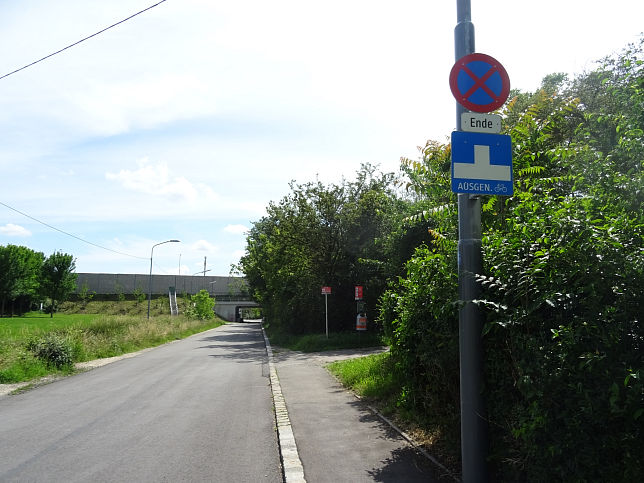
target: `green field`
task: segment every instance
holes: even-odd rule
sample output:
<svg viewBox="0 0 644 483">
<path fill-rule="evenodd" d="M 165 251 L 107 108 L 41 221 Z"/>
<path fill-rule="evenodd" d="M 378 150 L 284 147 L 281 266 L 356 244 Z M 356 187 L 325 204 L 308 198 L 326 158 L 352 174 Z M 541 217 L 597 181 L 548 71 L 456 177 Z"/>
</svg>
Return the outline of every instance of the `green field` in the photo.
<svg viewBox="0 0 644 483">
<path fill-rule="evenodd" d="M 117 315 L 78 313 L 56 313 L 52 319 L 48 314 L 33 312 L 20 317 L 0 318 L 0 383 L 12 383 L 26 381 L 52 374 L 63 374 L 73 372 L 73 363 L 120 355 L 159 345 L 169 341 L 179 339 L 226 323 L 218 318 L 207 320 L 191 319 L 184 316 L 154 315 L 148 320 L 146 315 Z M 127 308 L 120 308 L 121 312 L 128 312 Z"/>
<path fill-rule="evenodd" d="M 100 315 L 96 314 L 58 314 L 52 319 L 49 315 L 37 312 L 33 312 L 21 317 L 4 318 L 0 318 L 0 340 L 10 339 L 39 334 L 59 330 L 63 330 L 67 329 L 71 326 L 84 327 L 90 326 Z"/>
</svg>

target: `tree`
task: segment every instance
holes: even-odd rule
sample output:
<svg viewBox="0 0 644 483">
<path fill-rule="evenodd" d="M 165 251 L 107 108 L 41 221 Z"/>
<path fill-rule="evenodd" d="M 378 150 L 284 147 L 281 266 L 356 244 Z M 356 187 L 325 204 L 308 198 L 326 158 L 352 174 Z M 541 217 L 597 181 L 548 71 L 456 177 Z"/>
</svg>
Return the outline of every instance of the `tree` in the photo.
<svg viewBox="0 0 644 483">
<path fill-rule="evenodd" d="M 42 265 L 40 286 L 42 295 L 51 299 L 51 318 L 56 308 L 58 303 L 66 300 L 69 295 L 75 290 L 77 276 L 74 272 L 75 268 L 75 261 L 72 255 L 66 254 L 59 252 L 55 252 L 46 259 Z"/>
<path fill-rule="evenodd" d="M 4 314 L 6 303 L 11 301 L 11 311 L 13 315 L 16 300 L 18 302 L 19 310 L 22 305 L 29 306 L 38 289 L 38 281 L 41 265 L 44 258 L 43 254 L 22 246 L 8 245 L 6 246 L 0 246 L 0 295 L 1 303 L 0 314 Z"/>
<path fill-rule="evenodd" d="M 303 333 L 319 331 L 324 325 L 324 306 L 320 291 L 321 286 L 333 286 L 333 301 L 329 306 L 329 323 L 331 330 L 342 330 L 353 326 L 355 322 L 355 303 L 353 299 L 353 285 L 364 285 L 367 306 L 374 309 L 387 277 L 387 258 L 382 240 L 393 228 L 399 202 L 392 189 L 392 174 L 377 174 L 375 168 L 364 164 L 354 180 L 325 186 L 318 181 L 298 185 L 292 182 L 290 194 L 277 203 L 270 202 L 265 217 L 254 224 L 247 238 L 246 255 L 240 260 L 240 268 L 245 274 L 251 291 L 263 308 L 267 321 L 286 332 Z"/>
</svg>

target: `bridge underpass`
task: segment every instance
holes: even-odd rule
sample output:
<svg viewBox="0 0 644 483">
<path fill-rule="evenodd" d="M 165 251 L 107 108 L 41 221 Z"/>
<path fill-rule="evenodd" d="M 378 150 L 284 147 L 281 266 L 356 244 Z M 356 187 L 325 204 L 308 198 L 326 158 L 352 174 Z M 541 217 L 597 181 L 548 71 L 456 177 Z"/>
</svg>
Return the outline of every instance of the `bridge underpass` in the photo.
<svg viewBox="0 0 644 483">
<path fill-rule="evenodd" d="M 215 307 L 215 312 L 218 316 L 227 321 L 240 321 L 242 320 L 240 312 L 244 309 L 249 308 L 260 308 L 260 305 L 251 300 L 221 300 L 215 296 L 216 300 Z"/>
</svg>

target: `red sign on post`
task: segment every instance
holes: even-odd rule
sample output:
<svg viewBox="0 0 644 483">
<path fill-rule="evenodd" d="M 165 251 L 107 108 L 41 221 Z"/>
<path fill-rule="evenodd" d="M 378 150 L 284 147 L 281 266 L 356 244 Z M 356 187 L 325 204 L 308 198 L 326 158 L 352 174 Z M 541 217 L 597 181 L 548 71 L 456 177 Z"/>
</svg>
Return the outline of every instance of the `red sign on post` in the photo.
<svg viewBox="0 0 644 483">
<path fill-rule="evenodd" d="M 450 88 L 457 102 L 469 110 L 479 113 L 485 113 L 493 111 L 501 107 L 507 99 L 510 91 L 510 82 L 507 72 L 500 62 L 488 55 L 480 53 L 473 53 L 463 57 L 456 62 L 451 71 L 449 81 Z"/>
<path fill-rule="evenodd" d="M 331 287 L 325 286 L 323 287 L 321 292 L 323 295 L 327 295 L 332 293 L 332 291 Z"/>
<path fill-rule="evenodd" d="M 358 300 L 362 300 L 363 298 L 363 287 L 361 286 L 355 286 L 354 289 L 354 297 L 356 301 Z"/>
</svg>

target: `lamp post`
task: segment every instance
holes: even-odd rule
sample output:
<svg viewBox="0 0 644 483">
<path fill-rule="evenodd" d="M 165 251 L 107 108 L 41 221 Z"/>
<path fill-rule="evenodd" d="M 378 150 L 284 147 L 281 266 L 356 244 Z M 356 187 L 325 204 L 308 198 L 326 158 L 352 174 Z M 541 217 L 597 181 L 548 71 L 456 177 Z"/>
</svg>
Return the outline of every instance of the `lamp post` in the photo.
<svg viewBox="0 0 644 483">
<path fill-rule="evenodd" d="M 150 316 L 151 293 L 152 290 L 151 285 L 152 275 L 152 271 L 153 255 L 154 247 L 167 243 L 177 243 L 181 240 L 171 239 L 173 240 L 169 240 L 155 244 L 151 247 L 150 265 L 148 293 L 148 302 L 147 317 L 149 320 Z"/>
</svg>

